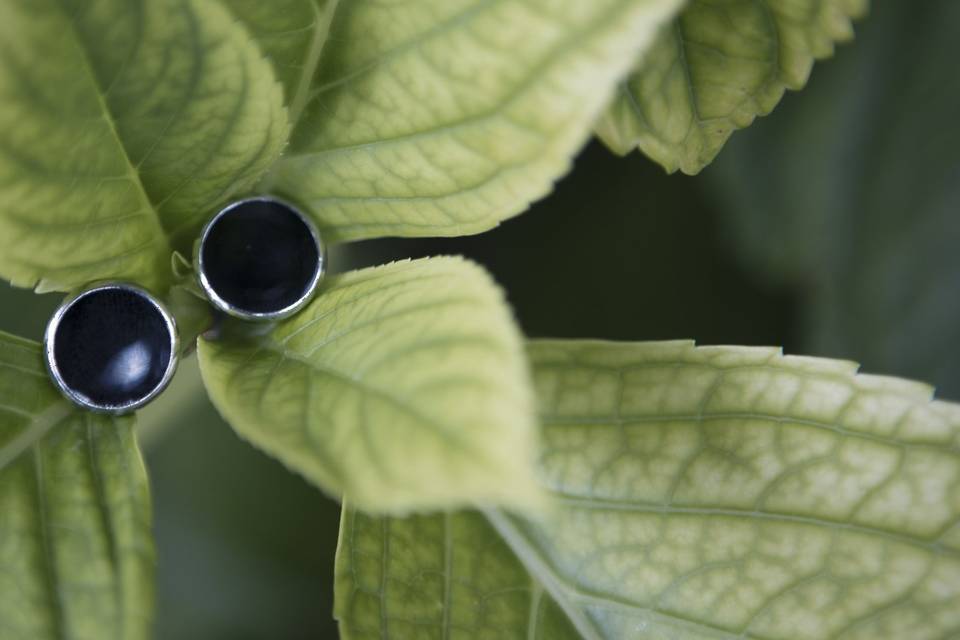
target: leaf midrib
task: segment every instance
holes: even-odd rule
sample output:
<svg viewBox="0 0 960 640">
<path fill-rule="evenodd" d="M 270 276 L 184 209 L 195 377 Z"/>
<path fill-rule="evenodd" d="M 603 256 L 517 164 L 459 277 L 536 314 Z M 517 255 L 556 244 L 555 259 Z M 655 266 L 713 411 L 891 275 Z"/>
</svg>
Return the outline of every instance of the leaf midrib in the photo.
<svg viewBox="0 0 960 640">
<path fill-rule="evenodd" d="M 733 508 L 717 508 L 687 505 L 646 503 L 641 501 L 606 499 L 574 494 L 557 490 L 551 490 L 558 501 L 570 507 L 591 511 L 614 511 L 666 515 L 686 515 L 712 517 L 724 517 L 780 523 L 793 523 L 819 527 L 830 530 L 840 530 L 883 539 L 914 547 L 934 555 L 946 556 L 960 559 L 960 550 L 943 546 L 937 537 L 922 538 L 874 527 L 835 520 L 819 516 L 813 516 L 780 512 Z"/>
<path fill-rule="evenodd" d="M 318 2 L 323 0 L 308 0 L 314 17 L 313 30 L 303 65 L 297 85 L 289 101 L 288 109 L 291 126 L 295 127 L 303 110 L 309 102 L 311 95 L 309 90 L 324 48 L 329 38 L 330 25 L 338 7 L 339 0 L 327 0 L 330 6 L 325 6 L 327 18 L 322 14 Z"/>
<path fill-rule="evenodd" d="M 359 380 L 342 371 L 322 364 L 276 344 L 265 341 L 261 347 L 263 351 L 273 354 L 281 362 L 285 360 L 296 363 L 318 373 L 326 375 L 363 394 L 370 394 L 385 401 L 413 418 L 411 424 L 428 426 L 432 432 L 453 447 L 467 454 L 464 459 L 479 462 L 481 457 L 485 463 L 495 463 L 496 461 L 491 455 L 477 452 L 467 441 L 457 437 L 457 433 L 449 429 L 434 417 L 426 414 L 402 400 L 388 389 Z"/>
<path fill-rule="evenodd" d="M 683 360 L 643 360 L 621 365 L 605 365 L 581 362 L 539 361 L 534 364 L 538 370 L 562 370 L 571 368 L 604 371 L 618 374 L 655 369 L 675 368 L 702 369 L 717 372 L 721 378 L 729 373 L 760 372 L 795 376 L 805 381 L 830 381 L 845 385 L 851 393 L 851 399 L 878 396 L 906 401 L 914 404 L 900 418 L 900 424 L 920 406 L 936 405 L 939 401 L 932 397 L 932 389 L 922 395 L 913 389 L 903 388 L 869 389 L 857 380 L 864 375 L 856 372 L 844 373 L 825 371 L 813 371 L 790 367 L 786 356 L 779 355 L 764 362 L 755 362 L 723 366 L 707 361 Z M 890 436 L 831 424 L 831 428 L 844 429 L 844 435 L 876 439 L 889 444 L 894 444 L 887 440 Z M 785 412 L 782 416 L 770 414 L 774 420 L 817 423 L 817 421 L 799 417 L 795 418 Z M 697 420 L 709 415 L 724 415 L 719 412 L 702 411 L 694 414 Z M 922 442 L 894 443 L 898 445 L 922 446 Z M 889 378 L 891 383 L 906 382 L 897 378 Z M 838 411 L 839 416 L 849 407 L 843 406 Z M 669 420 L 674 416 L 666 415 L 663 420 Z M 681 418 L 688 414 L 675 414 Z M 757 417 L 764 417 L 764 413 L 760 412 Z M 750 414 L 749 409 L 742 413 Z M 638 416 L 637 421 L 644 420 Z"/>
<path fill-rule="evenodd" d="M 46 483 L 43 468 L 42 453 L 39 444 L 33 449 L 33 466 L 35 494 L 40 531 L 40 543 L 43 549 L 43 562 L 45 576 L 53 611 L 52 614 L 56 637 L 67 638 L 69 633 L 66 622 L 65 607 L 59 587 L 57 566 L 55 560 L 55 553 L 51 540 L 51 526 L 47 515 L 48 509 L 46 494 Z"/>
<path fill-rule="evenodd" d="M 110 514 L 110 507 L 107 495 L 106 483 L 99 466 L 99 454 L 96 443 L 96 439 L 90 412 L 81 414 L 86 443 L 86 451 L 94 492 L 96 509 L 105 538 L 112 570 L 117 579 L 113 581 L 113 594 L 118 607 L 121 629 L 127 629 L 126 621 L 128 614 L 123 595 L 125 578 L 124 573 L 120 571 L 122 550 Z"/>
<path fill-rule="evenodd" d="M 732 631 L 632 603 L 610 600 L 606 595 L 602 598 L 582 591 L 559 573 L 535 546 L 510 520 L 508 516 L 498 509 L 482 509 L 482 513 L 490 524 L 528 571 L 550 595 L 560 607 L 581 636 L 586 640 L 605 640 L 603 632 L 582 610 L 577 607 L 575 601 L 608 609 L 625 609 L 634 613 L 641 611 L 650 617 L 665 618 L 672 624 L 690 627 L 729 639 L 744 638 Z"/>
<path fill-rule="evenodd" d="M 369 60 L 345 72 L 335 79 L 328 81 L 312 90 L 308 96 L 308 103 L 313 100 L 322 93 L 346 83 L 371 71 L 384 64 L 393 58 L 413 48 L 422 45 L 423 41 L 446 33 L 478 14 L 502 2 L 502 0 L 481 0 L 476 4 L 472 5 L 423 31 L 379 53 Z"/>
<path fill-rule="evenodd" d="M 598 595 L 584 592 L 560 573 L 528 537 L 499 509 L 484 509 L 480 511 L 537 583 L 551 595 L 580 634 L 588 640 L 603 640 L 603 631 L 576 605 L 592 603 L 600 608 L 615 609 L 625 608 L 634 613 L 640 611 L 651 617 L 666 618 L 673 624 L 688 626 L 727 638 L 743 638 L 752 636 L 730 630 L 630 602 L 611 600 L 610 594 Z M 960 550 L 946 547 L 936 542 L 928 542 L 904 535 L 864 526 L 825 520 L 819 518 L 733 509 L 714 509 L 643 504 L 623 501 L 599 500 L 555 492 L 561 501 L 577 508 L 597 510 L 609 509 L 668 515 L 691 515 L 729 517 L 809 525 L 835 530 L 842 530 L 883 539 L 918 548 L 936 557 L 960 558 Z"/>
<path fill-rule="evenodd" d="M 903 451 L 918 450 L 956 456 L 960 455 L 960 447 L 951 442 L 915 441 L 901 441 L 894 437 L 856 430 L 826 421 L 760 411 L 705 412 L 699 413 L 667 414 L 663 415 L 647 414 L 600 417 L 566 416 L 542 418 L 542 424 L 561 427 L 617 425 L 624 428 L 645 424 L 693 423 L 703 428 L 703 423 L 736 420 L 755 420 L 783 425 L 794 425 L 808 427 L 832 433 L 840 437 L 863 440 Z"/>
<path fill-rule="evenodd" d="M 557 41 L 529 70 L 523 77 L 519 78 L 502 98 L 487 108 L 480 111 L 426 128 L 395 134 L 389 137 L 327 147 L 316 147 L 300 150 L 293 150 L 285 156 L 284 160 L 293 161 L 303 158 L 347 152 L 400 143 L 405 143 L 425 137 L 437 136 L 485 122 L 501 115 L 536 88 L 536 81 L 568 59 L 568 54 L 577 45 L 586 47 L 598 33 L 619 22 L 630 5 L 622 1 L 613 5 L 589 22 Z M 403 43 L 369 63 L 337 80 L 317 89 L 311 97 L 311 101 L 320 93 L 376 69 L 393 55 L 398 55 L 415 45 L 421 45 L 424 37 L 430 38 L 438 35 L 435 27 L 409 41 Z M 489 7 L 498 4 L 502 0 L 486 0 L 454 17 L 446 27 L 451 28 L 460 22 Z M 463 192 L 458 190 L 446 195 L 452 195 Z M 290 139 L 297 139 L 296 130 Z M 382 198 L 389 201 L 395 198 Z"/>
<path fill-rule="evenodd" d="M 57 0 L 57 4 L 65 18 L 80 55 L 80 61 L 94 89 L 103 119 L 107 124 L 118 149 L 122 155 L 127 171 L 128 179 L 133 182 L 143 202 L 148 213 L 147 218 L 151 220 L 155 228 L 155 232 L 150 234 L 151 240 L 144 248 L 161 238 L 164 245 L 164 253 L 168 254 L 173 251 L 157 211 L 146 190 L 137 167 L 132 161 L 125 143 L 118 130 L 116 119 L 106 99 L 108 88 L 104 86 L 94 69 L 86 41 L 82 36 L 71 13 L 63 0 Z"/>
</svg>

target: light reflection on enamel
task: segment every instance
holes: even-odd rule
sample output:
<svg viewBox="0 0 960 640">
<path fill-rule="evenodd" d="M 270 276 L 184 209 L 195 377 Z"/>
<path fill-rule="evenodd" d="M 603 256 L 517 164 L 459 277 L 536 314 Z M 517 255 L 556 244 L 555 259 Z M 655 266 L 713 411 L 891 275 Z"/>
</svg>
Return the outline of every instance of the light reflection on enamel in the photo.
<svg viewBox="0 0 960 640">
<path fill-rule="evenodd" d="M 117 388 L 134 389 L 146 379 L 150 372 L 151 364 L 151 351 L 146 341 L 140 340 L 125 347 L 116 354 L 106 365 L 102 378 L 104 382 Z"/>
</svg>

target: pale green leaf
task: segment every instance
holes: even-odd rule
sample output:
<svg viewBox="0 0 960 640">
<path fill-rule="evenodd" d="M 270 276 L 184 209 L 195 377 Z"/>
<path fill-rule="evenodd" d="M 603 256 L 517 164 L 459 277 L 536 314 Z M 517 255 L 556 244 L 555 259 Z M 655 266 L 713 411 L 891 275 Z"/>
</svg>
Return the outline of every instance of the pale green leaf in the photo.
<svg viewBox="0 0 960 640">
<path fill-rule="evenodd" d="M 439 638 L 470 640 L 510 640 L 514 638 L 552 640 L 578 637 L 569 620 L 537 580 L 533 579 L 489 523 L 477 512 L 394 518 L 367 515 L 345 506 L 342 516 L 335 581 L 335 611 L 343 640 L 395 638 Z"/>
<path fill-rule="evenodd" d="M 243 22 L 272 64 L 279 81 L 283 84 L 286 99 L 292 122 L 296 121 L 306 101 L 314 74 L 330 28 L 330 23 L 339 0 L 274 0 L 267 2 L 260 0 L 223 0 L 231 11 Z"/>
<path fill-rule="evenodd" d="M 46 374 L 39 345 L 0 333 L 0 568 L 0 634 L 1 638 L 40 640 L 57 638 L 134 640 L 149 637 L 152 616 L 154 555 L 147 478 L 133 432 L 133 419 L 100 416 L 78 410 L 55 391 Z"/>
<path fill-rule="evenodd" d="M 713 160 L 733 132 L 751 124 L 756 117 L 771 113 L 786 89 L 798 90 L 805 85 L 815 60 L 833 55 L 835 44 L 853 37 L 852 19 L 865 15 L 869 0 L 693 0 L 680 16 L 662 31 L 633 74 L 619 87 L 616 97 L 598 124 L 597 133 L 615 151 L 624 155 L 637 147 L 671 172 L 697 173 Z"/>
<path fill-rule="evenodd" d="M 291 147 L 269 178 L 279 192 L 306 205 L 327 238 L 337 241 L 383 236 L 448 236 L 481 232 L 516 214 L 549 191 L 554 181 L 568 170 L 571 156 L 580 148 L 617 82 L 663 22 L 671 17 L 683 0 L 438 0 L 391 3 L 358 0 L 342 3 L 336 14 L 311 97 L 291 137 Z"/>
<path fill-rule="evenodd" d="M 500 291 L 481 268 L 459 258 L 436 258 L 387 265 L 330 278 L 310 306 L 260 339 L 248 343 L 200 341 L 199 354 L 203 377 L 214 404 L 240 434 L 332 494 L 345 494 L 364 508 L 395 512 L 463 504 L 531 505 L 538 495 L 533 475 L 535 432 L 532 394 L 520 337 Z"/>
<path fill-rule="evenodd" d="M 856 374 L 854 363 L 782 355 L 775 349 L 694 346 L 690 343 L 538 342 L 530 347 L 543 420 L 541 478 L 558 503 L 554 519 L 539 523 L 485 510 L 488 525 L 475 515 L 447 518 L 455 525 L 444 532 L 444 515 L 406 522 L 345 514 L 338 561 L 338 613 L 345 639 L 374 637 L 372 620 L 401 629 L 421 629 L 423 636 L 471 637 L 447 622 L 486 620 L 496 611 L 549 611 L 549 605 L 530 606 L 531 595 L 543 588 L 585 638 L 952 638 L 960 627 L 960 406 L 932 400 L 929 386 L 896 379 Z M 513 566 L 502 546 L 489 542 L 491 558 L 474 558 L 469 546 L 489 537 L 491 524 L 512 550 Z M 439 598 L 435 582 L 465 586 L 473 597 Z M 535 583 L 525 589 L 515 572 L 520 560 Z M 516 623 L 501 638 L 528 637 Z M 497 593 L 496 607 L 487 608 L 485 593 Z M 437 565 L 438 552 L 456 561 Z M 513 589 L 513 600 L 499 588 Z"/>
<path fill-rule="evenodd" d="M 251 186 L 280 153 L 288 130 L 281 89 L 258 49 L 220 3 L 201 0 L 1 0 L 0 5 L 0 276 L 24 287 L 40 283 L 42 289 L 69 289 L 100 278 L 125 278 L 154 288 L 168 285 L 171 246 L 188 252 L 195 232 L 220 201 Z"/>
</svg>

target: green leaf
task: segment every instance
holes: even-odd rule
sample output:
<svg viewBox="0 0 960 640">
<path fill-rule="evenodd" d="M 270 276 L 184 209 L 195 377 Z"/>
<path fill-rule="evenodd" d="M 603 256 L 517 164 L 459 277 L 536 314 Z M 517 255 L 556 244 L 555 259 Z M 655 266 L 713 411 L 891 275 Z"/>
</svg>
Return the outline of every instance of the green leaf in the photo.
<svg viewBox="0 0 960 640">
<path fill-rule="evenodd" d="M 929 386 L 897 379 L 855 374 L 856 366 L 849 362 L 783 356 L 775 348 L 695 347 L 690 343 L 536 342 L 530 347 L 543 420 L 541 479 L 558 504 L 553 519 L 540 523 L 486 510 L 487 524 L 475 515 L 437 516 L 404 521 L 360 516 L 349 509 L 344 516 L 337 571 L 337 611 L 345 639 L 372 637 L 375 624 L 429 630 L 476 628 L 509 612 L 512 623 L 501 637 L 565 637 L 555 633 L 530 633 L 516 621 L 523 609 L 536 621 L 554 605 L 530 606 L 542 588 L 585 638 L 949 638 L 960 625 L 960 406 L 932 400 Z M 509 547 L 489 542 L 491 525 Z M 453 586 L 455 597 L 443 597 L 436 583 Z M 525 586 L 517 571 L 522 563 L 533 582 Z"/>
<path fill-rule="evenodd" d="M 737 255 L 754 274 L 797 291 L 802 313 L 803 349 L 815 353 L 830 353 L 858 359 L 867 367 L 935 381 L 943 395 L 960 399 L 960 359 L 952 346 L 960 342 L 960 223 L 960 127 L 950 125 L 960 111 L 960 83 L 946 80 L 955 76 L 955 27 L 960 19 L 960 4 L 949 0 L 932 0 L 920 3 L 879 2 L 858 35 L 858 42 L 815 75 L 809 88 L 786 103 L 778 114 L 743 133 L 708 173 L 717 201 L 725 204 L 726 233 L 736 240 Z"/>
<path fill-rule="evenodd" d="M 366 515 L 346 506 L 342 512 L 335 581 L 336 612 L 343 640 L 395 638 L 456 638 L 482 640 L 508 640 L 514 638 L 557 640 L 579 637 L 557 604 L 529 574 L 483 516 L 475 512 L 410 517 L 403 519 Z"/>
<path fill-rule="evenodd" d="M 381 236 L 449 236 L 481 232 L 518 213 L 550 190 L 554 181 L 569 169 L 571 156 L 580 148 L 618 80 L 664 21 L 671 17 L 683 0 L 430 0 L 416 3 L 347 2 L 338 9 L 310 99 L 292 135 L 290 152 L 280 161 L 268 181 L 278 192 L 307 206 L 327 239 L 340 241 Z"/>
<path fill-rule="evenodd" d="M 149 637 L 152 616 L 154 554 L 147 478 L 134 435 L 132 417 L 114 418 L 81 412 L 55 392 L 45 372 L 39 345 L 0 332 L 0 567 L 0 638 L 136 639 Z"/>
<path fill-rule="evenodd" d="M 200 0 L 103 0 L 96 3 L 78 0 L 3 0 L 0 24 L 0 275 L 18 285 L 67 290 L 100 278 L 124 278 L 158 289 L 168 284 L 171 247 L 188 252 L 196 231 L 220 201 L 253 185 L 285 145 L 288 127 L 280 88 L 255 44 L 219 3 Z"/>
<path fill-rule="evenodd" d="M 247 343 L 199 341 L 201 371 L 213 402 L 228 421 L 243 436 L 332 494 L 345 494 L 366 509 L 395 512 L 467 504 L 504 504 L 511 507 L 530 506 L 539 496 L 533 476 L 535 433 L 532 394 L 520 337 L 498 288 L 481 268 L 458 258 L 436 258 L 394 264 L 329 278 L 315 300 L 298 315 L 278 325 L 269 335 Z"/>
<path fill-rule="evenodd" d="M 270 61 L 279 80 L 283 85 L 291 120 L 295 123 L 305 104 L 320 55 L 328 35 L 331 21 L 339 0 L 274 0 L 268 3 L 261 0 L 223 0 L 231 11 L 243 22 Z"/>
<path fill-rule="evenodd" d="M 853 38 L 852 19 L 865 15 L 869 0 L 802 0 L 784 3 L 776 0 L 694 0 L 676 21 L 661 31 L 656 43 L 642 59 L 636 71 L 624 82 L 597 127 L 598 134 L 616 153 L 625 154 L 637 147 L 672 173 L 678 169 L 695 175 L 714 159 L 734 131 L 749 126 L 757 116 L 769 115 L 787 89 L 800 90 L 807 82 L 814 60 L 832 56 L 835 44 Z"/>
</svg>

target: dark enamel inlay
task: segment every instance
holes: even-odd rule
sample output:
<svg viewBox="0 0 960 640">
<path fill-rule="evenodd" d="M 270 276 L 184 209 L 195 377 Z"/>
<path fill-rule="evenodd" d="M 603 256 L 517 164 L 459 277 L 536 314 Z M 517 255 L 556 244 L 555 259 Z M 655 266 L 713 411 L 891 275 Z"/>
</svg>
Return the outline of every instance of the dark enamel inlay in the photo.
<svg viewBox="0 0 960 640">
<path fill-rule="evenodd" d="M 175 355 L 173 349 L 176 339 L 164 314 L 141 292 L 131 289 L 112 287 L 90 291 L 75 299 L 61 316 L 52 336 L 53 348 L 48 353 L 66 390 L 88 404 L 105 409 L 120 408 L 142 401 L 166 382 L 167 372 Z"/>
<path fill-rule="evenodd" d="M 201 250 L 201 267 L 207 286 L 223 303 L 242 314 L 274 314 L 281 313 L 298 304 L 310 294 L 322 267 L 320 247 L 307 222 L 290 206 L 278 201 L 257 199 L 240 202 L 230 207 L 211 223 L 205 234 Z"/>
</svg>

